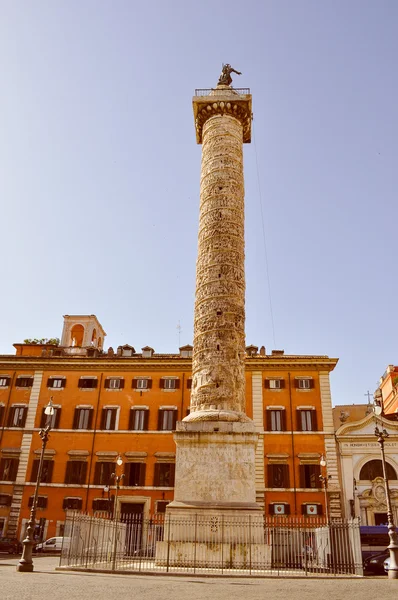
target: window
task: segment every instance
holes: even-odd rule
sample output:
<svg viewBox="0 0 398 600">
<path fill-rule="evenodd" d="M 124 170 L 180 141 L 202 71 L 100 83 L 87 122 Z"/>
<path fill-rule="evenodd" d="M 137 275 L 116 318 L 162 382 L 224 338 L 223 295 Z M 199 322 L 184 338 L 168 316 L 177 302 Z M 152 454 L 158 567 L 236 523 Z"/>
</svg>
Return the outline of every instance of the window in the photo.
<svg viewBox="0 0 398 600">
<path fill-rule="evenodd" d="M 155 487 L 174 487 L 175 471 L 175 463 L 155 463 L 154 484 Z"/>
<path fill-rule="evenodd" d="M 52 483 L 52 477 L 54 464 L 54 460 L 44 460 L 43 465 L 41 477 L 41 483 Z M 40 460 L 36 458 L 33 462 L 30 482 L 37 482 L 38 471 Z"/>
<path fill-rule="evenodd" d="M 156 513 L 163 514 L 166 512 L 166 508 L 169 503 L 169 501 L 158 501 L 160 500 L 156 501 Z"/>
<path fill-rule="evenodd" d="M 368 461 L 361 469 L 359 479 L 362 480 L 369 480 L 373 481 L 377 477 L 384 477 L 382 465 L 382 461 L 377 459 Z M 388 463 L 386 463 L 386 472 L 388 480 L 397 480 L 397 475 L 393 467 Z"/>
<path fill-rule="evenodd" d="M 152 385 L 152 380 L 148 378 L 136 378 L 132 380 L 132 387 L 133 389 L 142 390 L 151 389 Z"/>
<path fill-rule="evenodd" d="M 187 381 L 187 389 L 191 389 L 192 387 L 192 378 L 188 378 Z"/>
<path fill-rule="evenodd" d="M 146 463 L 132 462 L 130 463 L 126 463 L 125 468 L 125 472 L 124 485 L 129 486 L 145 486 Z"/>
<path fill-rule="evenodd" d="M 15 386 L 17 387 L 25 388 L 32 387 L 33 383 L 33 377 L 26 376 L 24 377 L 17 377 Z"/>
<path fill-rule="evenodd" d="M 10 379 L 11 378 L 7 377 L 0 376 L 0 388 L 3 387 L 8 387 L 10 384 Z"/>
<path fill-rule="evenodd" d="M 4 494 L 0 494 L 0 506 L 11 506 L 12 496 L 10 495 Z M 1 534 L 0 536 L 1 538 Z"/>
<path fill-rule="evenodd" d="M 308 516 L 312 516 L 316 515 L 321 516 L 323 513 L 323 508 L 321 504 L 314 504 L 304 503 L 306 504 L 302 504 L 302 514 Z"/>
<path fill-rule="evenodd" d="M 179 389 L 179 379 L 173 378 L 162 378 L 160 381 L 160 387 L 161 389 L 170 390 L 174 390 Z"/>
<path fill-rule="evenodd" d="M 289 466 L 286 464 L 268 464 L 268 488 L 289 488 Z"/>
<path fill-rule="evenodd" d="M 50 377 L 47 382 L 47 386 L 48 388 L 57 389 L 61 389 L 65 388 L 66 384 L 66 378 L 60 377 L 59 378 L 55 377 Z"/>
<path fill-rule="evenodd" d="M 27 405 L 21 406 L 12 406 L 8 418 L 8 427 L 24 427 L 26 419 L 27 413 Z"/>
<path fill-rule="evenodd" d="M 101 429 L 104 430 L 115 430 L 116 426 L 116 422 L 117 412 L 118 408 L 116 407 L 114 408 L 103 408 L 102 410 L 101 425 Z"/>
<path fill-rule="evenodd" d="M 297 409 L 297 427 L 298 431 L 317 431 L 317 424 L 316 411 L 311 409 Z"/>
<path fill-rule="evenodd" d="M 177 410 L 171 409 L 159 409 L 158 418 L 158 431 L 171 431 L 175 430 L 177 417 Z"/>
<path fill-rule="evenodd" d="M 267 427 L 267 431 L 286 431 L 286 424 L 285 409 L 268 409 L 266 412 Z"/>
<path fill-rule="evenodd" d="M 122 378 L 109 378 L 105 380 L 104 385 L 105 389 L 117 390 L 125 388 L 124 387 L 124 379 Z"/>
<path fill-rule="evenodd" d="M 48 500 L 46 496 L 38 496 L 37 501 L 37 508 L 42 509 L 43 509 L 47 508 Z M 28 506 L 30 509 L 33 505 L 34 496 L 30 496 L 28 500 Z"/>
<path fill-rule="evenodd" d="M 19 463 L 19 459 L 15 458 L 2 458 L 0 461 L 0 480 L 5 481 L 15 481 L 16 479 Z"/>
<path fill-rule="evenodd" d="M 65 497 L 63 501 L 63 509 L 66 510 L 81 510 L 82 508 L 82 499 L 77 497 Z"/>
<path fill-rule="evenodd" d="M 112 512 L 113 510 L 113 505 L 111 500 L 105 499 L 94 499 L 92 503 L 92 507 L 94 511 L 101 511 Z"/>
<path fill-rule="evenodd" d="M 321 473 L 320 470 L 320 465 L 314 464 L 301 464 L 300 467 L 300 488 L 319 488 L 321 484 L 320 483 L 320 479 L 319 477 Z"/>
<path fill-rule="evenodd" d="M 45 406 L 42 410 L 42 412 L 40 424 L 40 428 L 45 428 L 50 422 L 51 428 L 51 429 L 55 429 L 59 428 L 59 424 L 61 413 L 61 407 L 57 407 L 53 406 L 54 414 L 51 416 L 45 414 Z"/>
<path fill-rule="evenodd" d="M 86 480 L 87 466 L 87 462 L 83 461 L 69 461 L 66 466 L 66 470 L 65 481 L 66 484 L 71 484 L 84 485 Z"/>
<path fill-rule="evenodd" d="M 290 505 L 286 503 L 273 503 L 269 504 L 269 514 L 272 515 L 289 515 L 290 513 Z"/>
<path fill-rule="evenodd" d="M 78 387 L 82 389 L 95 389 L 97 386 L 97 378 L 80 378 L 79 380 Z"/>
<path fill-rule="evenodd" d="M 314 389 L 314 380 L 310 378 L 296 378 L 295 381 L 296 388 L 304 390 Z"/>
<path fill-rule="evenodd" d="M 111 485 L 112 481 L 112 476 L 111 478 L 112 473 L 115 473 L 116 467 L 116 463 L 103 461 L 99 461 L 95 464 L 94 481 L 94 485 Z"/>
<path fill-rule="evenodd" d="M 130 412 L 129 427 L 130 430 L 141 431 L 147 431 L 148 429 L 149 410 L 145 409 L 137 409 L 133 408 Z"/>
<path fill-rule="evenodd" d="M 285 381 L 282 379 L 276 378 L 278 379 L 266 379 L 264 383 L 265 388 L 268 389 L 275 390 L 284 389 L 285 387 Z"/>
<path fill-rule="evenodd" d="M 91 429 L 93 413 L 93 409 L 88 407 L 86 408 L 76 408 L 74 416 L 73 429 Z"/>
</svg>

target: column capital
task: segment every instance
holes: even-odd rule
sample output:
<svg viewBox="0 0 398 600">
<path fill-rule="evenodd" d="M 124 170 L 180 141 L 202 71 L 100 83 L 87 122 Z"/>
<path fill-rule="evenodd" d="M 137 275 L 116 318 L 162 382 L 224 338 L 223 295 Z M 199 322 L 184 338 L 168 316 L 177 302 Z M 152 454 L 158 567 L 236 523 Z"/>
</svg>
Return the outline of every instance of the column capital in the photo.
<svg viewBox="0 0 398 600">
<path fill-rule="evenodd" d="M 197 90 L 193 99 L 193 106 L 196 134 L 196 140 L 198 144 L 202 144 L 202 133 L 204 124 L 208 119 L 217 115 L 226 115 L 234 117 L 241 122 L 243 129 L 243 143 L 251 143 L 252 97 L 250 93 L 250 89 L 234 89 L 229 86 L 223 85 L 218 85 L 215 89 L 209 89 Z"/>
</svg>

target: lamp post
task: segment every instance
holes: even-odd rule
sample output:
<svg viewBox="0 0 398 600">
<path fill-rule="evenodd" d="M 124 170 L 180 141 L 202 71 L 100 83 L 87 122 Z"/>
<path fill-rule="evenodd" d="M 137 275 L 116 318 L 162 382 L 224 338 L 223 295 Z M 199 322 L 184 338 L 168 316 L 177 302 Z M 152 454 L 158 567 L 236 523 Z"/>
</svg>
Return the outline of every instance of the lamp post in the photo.
<svg viewBox="0 0 398 600">
<path fill-rule="evenodd" d="M 39 431 L 39 434 L 42 440 L 42 447 L 41 451 L 36 484 L 31 510 L 26 533 L 26 537 L 23 541 L 23 552 L 20 560 L 17 566 L 17 571 L 24 572 L 33 572 L 33 567 L 32 554 L 34 543 L 34 535 L 36 523 L 36 515 L 38 496 L 41 479 L 45 451 L 49 436 L 49 432 L 52 426 L 52 417 L 55 413 L 52 401 L 54 399 L 51 397 L 49 402 L 44 411 L 44 412 L 47 417 L 46 426 Z"/>
<path fill-rule="evenodd" d="M 375 435 L 380 446 L 383 472 L 383 476 L 385 487 L 387 510 L 388 532 L 390 543 L 388 547 L 390 554 L 390 562 L 388 576 L 391 579 L 398 579 L 398 535 L 394 524 L 393 517 L 388 479 L 386 465 L 384 444 L 389 435 L 385 428 L 382 429 L 378 427 L 377 420 L 377 416 L 382 415 L 382 393 L 379 387 L 374 394 L 375 406 L 374 411 L 376 422 L 375 431 Z"/>
<path fill-rule="evenodd" d="M 325 500 L 325 512 L 327 524 L 329 525 L 329 510 L 327 493 L 328 485 L 328 480 L 329 480 L 331 476 L 327 474 L 326 468 L 327 466 L 327 462 L 323 454 L 322 455 L 320 461 L 320 466 L 325 469 L 325 475 L 321 474 L 320 473 L 319 478 L 322 482 L 324 490 Z"/>
<path fill-rule="evenodd" d="M 111 476 L 115 481 L 115 489 L 114 508 L 113 512 L 114 524 L 114 546 L 113 551 L 112 570 L 116 570 L 115 569 L 117 550 L 117 507 L 118 493 L 120 486 L 120 482 L 124 477 L 124 473 L 118 476 L 116 472 L 111 474 Z M 116 468 L 124 463 L 123 462 L 122 458 L 119 454 L 116 460 Z"/>
</svg>

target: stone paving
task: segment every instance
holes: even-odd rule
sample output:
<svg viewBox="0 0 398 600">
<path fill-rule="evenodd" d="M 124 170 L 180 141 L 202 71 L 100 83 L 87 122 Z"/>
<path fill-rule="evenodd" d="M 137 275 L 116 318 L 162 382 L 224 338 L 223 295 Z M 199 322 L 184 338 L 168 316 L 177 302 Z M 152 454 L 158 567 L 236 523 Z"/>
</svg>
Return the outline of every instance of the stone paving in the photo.
<svg viewBox="0 0 398 600">
<path fill-rule="evenodd" d="M 389 580 L 385 577 L 379 577 L 359 579 L 304 579 L 282 578 L 278 579 L 230 578 L 221 579 L 186 576 L 182 577 L 170 576 L 80 573 L 55 571 L 59 561 L 58 557 L 38 557 L 34 559 L 35 573 L 17 573 L 15 568 L 19 558 L 0 555 L 0 600 L 42 600 L 46 597 L 50 600 L 121 600 L 125 598 L 138 598 L 142 600 L 206 600 L 249 600 L 262 600 L 266 598 L 274 600 L 294 600 L 298 599 L 313 600 L 363 600 L 363 598 L 376 597 L 386 600 L 398 598 L 398 581 Z"/>
</svg>

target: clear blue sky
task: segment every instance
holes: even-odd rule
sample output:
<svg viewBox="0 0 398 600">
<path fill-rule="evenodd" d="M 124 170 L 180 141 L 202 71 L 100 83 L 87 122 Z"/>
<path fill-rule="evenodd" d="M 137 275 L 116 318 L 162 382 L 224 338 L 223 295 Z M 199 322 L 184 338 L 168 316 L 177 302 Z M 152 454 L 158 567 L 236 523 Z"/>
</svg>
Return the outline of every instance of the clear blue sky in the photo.
<svg viewBox="0 0 398 600">
<path fill-rule="evenodd" d="M 175 352 L 179 345 L 177 323 L 181 323 L 181 344 L 192 342 L 201 147 L 196 145 L 191 100 L 195 88 L 215 86 L 223 61 L 243 72 L 233 85 L 252 88 L 255 144 L 245 145 L 247 313 L 247 342 L 292 354 L 324 354 L 341 359 L 331 379 L 334 404 L 361 403 L 368 388 L 373 392 L 387 364 L 397 364 L 396 345 L 398 287 L 394 264 L 397 253 L 398 126 L 397 109 L 398 3 L 394 0 L 349 0 L 187 1 L 1 0 L 0 7 L 1 114 L 0 161 L 1 237 L 0 353 L 15 353 L 12 344 L 25 338 L 61 336 L 62 314 L 96 314 L 108 333 L 106 347 L 129 343 L 138 349 L 147 344 L 159 352 Z M 261 214 L 263 212 L 276 340 L 273 339 Z"/>
</svg>

